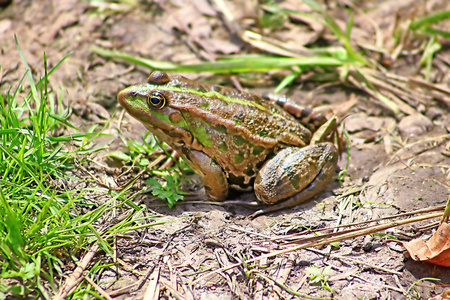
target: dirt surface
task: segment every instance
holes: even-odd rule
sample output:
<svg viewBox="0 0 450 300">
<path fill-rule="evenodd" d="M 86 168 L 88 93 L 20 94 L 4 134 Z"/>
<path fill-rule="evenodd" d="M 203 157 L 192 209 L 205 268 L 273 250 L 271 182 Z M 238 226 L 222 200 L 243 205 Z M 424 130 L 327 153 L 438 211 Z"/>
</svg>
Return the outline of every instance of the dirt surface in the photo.
<svg viewBox="0 0 450 300">
<path fill-rule="evenodd" d="M 363 92 L 337 84 L 325 86 L 303 80 L 292 90 L 284 91 L 304 105 L 331 107 L 335 112 L 355 98 L 355 104 L 343 112 L 352 114 L 345 121 L 349 136 L 349 162 L 347 176 L 341 185 L 335 180 L 326 191 L 313 200 L 291 209 L 286 209 L 250 220 L 246 217 L 255 209 L 235 206 L 221 206 L 188 202 L 178 205 L 173 209 L 154 205 L 151 195 L 143 194 L 135 201 L 162 215 L 154 220 L 172 222 L 135 231 L 117 240 L 117 256 L 134 270 L 128 270 L 122 266 L 106 270 L 98 280 L 99 285 L 112 295 L 119 289 L 134 284 L 151 271 L 153 280 L 144 281 L 142 287 L 117 295 L 117 299 L 141 299 L 151 282 L 157 282 L 161 298 L 168 299 L 177 293 L 189 299 L 290 299 L 296 297 L 274 284 L 274 280 L 299 293 L 317 297 L 334 297 L 338 299 L 371 299 L 428 298 L 442 293 L 450 285 L 450 269 L 412 261 L 403 254 L 404 249 L 390 238 L 406 241 L 419 236 L 429 237 L 433 231 L 419 229 L 437 219 L 395 228 L 378 235 L 368 235 L 342 241 L 337 247 L 293 251 L 257 261 L 243 267 L 239 266 L 199 280 L 199 274 L 288 247 L 283 237 L 312 230 L 365 221 L 445 204 L 449 194 L 450 177 L 449 110 L 449 96 L 412 103 L 418 114 L 395 114 Z M 215 6 L 205 0 L 197 1 L 170 0 L 146 4 L 136 4 L 77 1 L 15 1 L 0 11 L 0 89 L 2 93 L 17 85 L 25 70 L 15 45 L 14 33 L 34 74 L 43 76 L 44 51 L 50 66 L 55 66 L 68 52 L 73 53 L 51 77 L 51 88 L 63 97 L 72 108 L 71 123 L 83 128 L 112 121 L 104 132 L 117 136 L 118 125 L 126 137 L 140 139 L 145 128 L 128 115 L 124 115 L 116 100 L 118 91 L 128 85 L 144 81 L 151 71 L 119 61 L 105 59 L 92 53 L 89 47 L 96 46 L 158 60 L 187 63 L 212 60 L 223 55 L 257 53 L 261 51 L 235 38 L 224 24 Z M 393 50 L 392 34 L 395 22 L 402 25 L 410 18 L 450 8 L 448 1 L 361 1 L 354 6 L 366 12 L 356 11 L 352 37 L 374 43 L 373 21 L 379 28 L 385 49 Z M 273 29 L 258 29 L 263 35 L 282 40 L 296 49 L 314 42 L 325 43 L 330 35 L 321 25 L 298 20 Z M 412 52 L 401 55 L 389 63 L 389 72 L 413 78 L 424 78 L 423 69 L 419 66 L 420 54 Z M 226 4 L 237 22 L 243 29 L 256 28 L 255 19 L 261 11 L 253 2 L 236 0 Z M 432 68 L 431 81 L 450 88 L 450 41 L 440 40 L 442 47 Z M 281 75 L 273 73 L 253 74 L 240 82 L 249 90 L 272 91 Z M 313 283 L 305 270 L 312 266 L 330 269 L 325 282 Z M 229 76 L 213 76 L 209 74 L 185 74 L 188 78 L 233 85 Z M 331 3 L 330 8 L 340 26 L 346 21 L 345 2 Z M 123 148 L 120 138 L 102 138 L 99 143 L 111 143 L 107 151 Z M 96 167 L 100 180 L 112 181 L 112 173 Z M 300 10 L 308 8 L 293 1 L 285 1 L 279 5 Z M 233 199 L 254 199 L 254 194 L 236 194 Z M 341 171 L 346 167 L 347 153 L 343 153 L 339 163 Z M 440 282 L 425 280 L 411 286 L 421 278 L 440 278 Z M 95 159 L 103 164 L 111 163 L 100 154 Z M 424 40 L 411 38 L 411 48 Z M 105 222 L 113 222 L 105 215 Z"/>
</svg>

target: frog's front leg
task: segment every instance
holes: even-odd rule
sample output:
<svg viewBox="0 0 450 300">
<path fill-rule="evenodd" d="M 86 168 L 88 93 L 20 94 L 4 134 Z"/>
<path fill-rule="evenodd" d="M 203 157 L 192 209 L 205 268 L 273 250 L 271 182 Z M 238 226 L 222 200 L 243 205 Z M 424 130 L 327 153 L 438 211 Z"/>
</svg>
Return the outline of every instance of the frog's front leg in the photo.
<svg viewBox="0 0 450 300">
<path fill-rule="evenodd" d="M 256 196 L 264 203 L 273 205 L 256 212 L 249 217 L 253 218 L 264 213 L 277 210 L 282 208 L 294 206 L 311 198 L 324 190 L 331 180 L 337 165 L 338 155 L 338 151 L 332 143 L 319 143 L 301 148 L 293 147 L 285 148 L 263 166 L 256 178 L 254 186 Z"/>
<path fill-rule="evenodd" d="M 186 161 L 192 169 L 202 176 L 206 194 L 208 197 L 215 201 L 222 201 L 226 199 L 228 195 L 228 184 L 226 176 L 221 167 L 207 155 L 200 151 L 194 151 L 186 149 L 183 149 L 182 153 Z"/>
</svg>

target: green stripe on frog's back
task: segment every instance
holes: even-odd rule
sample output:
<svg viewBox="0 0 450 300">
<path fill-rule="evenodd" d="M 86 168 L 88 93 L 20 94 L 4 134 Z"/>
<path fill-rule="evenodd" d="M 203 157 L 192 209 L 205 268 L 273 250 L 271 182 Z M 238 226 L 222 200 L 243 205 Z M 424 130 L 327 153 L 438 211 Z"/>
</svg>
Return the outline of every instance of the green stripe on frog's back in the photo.
<svg viewBox="0 0 450 300">
<path fill-rule="evenodd" d="M 213 89 L 219 86 L 210 86 L 211 90 L 204 91 L 195 89 L 176 86 L 162 85 L 156 85 L 144 84 L 139 87 L 142 87 L 142 90 L 160 90 L 169 91 L 177 93 L 189 93 L 194 95 L 199 96 L 210 98 L 217 98 L 230 103 L 234 103 L 247 106 L 253 106 L 261 110 L 267 110 L 268 108 L 261 104 L 254 101 L 248 100 L 246 99 L 227 96 L 218 92 Z M 203 84 L 201 87 L 205 87 Z"/>
<path fill-rule="evenodd" d="M 183 115 L 190 127 L 185 129 L 193 131 L 197 131 L 198 126 L 203 125 L 198 122 L 200 120 L 219 133 L 233 136 L 229 129 L 233 129 L 234 134 L 240 136 L 244 140 L 249 142 L 253 145 L 262 146 L 266 148 L 271 148 L 278 143 L 284 143 L 287 145 L 297 145 L 304 146 L 305 142 L 310 140 L 311 133 L 307 130 L 291 116 L 275 107 L 271 103 L 267 108 L 254 101 L 246 99 L 239 99 L 235 97 L 226 97 L 217 93 L 197 93 L 193 96 L 190 90 L 183 89 L 183 93 L 178 91 L 173 93 L 169 102 L 169 106 L 182 112 Z M 231 102 L 227 99 L 235 99 Z"/>
<path fill-rule="evenodd" d="M 293 117 L 272 103 L 249 93 L 241 92 L 234 89 L 219 86 L 199 84 L 185 79 L 173 77 L 167 84 L 158 85 L 148 83 L 134 86 L 132 90 L 141 97 L 145 97 L 155 91 L 162 91 L 170 94 L 168 101 L 169 106 L 180 111 L 185 118 L 194 117 L 185 123 L 184 129 L 196 132 L 200 141 L 206 145 L 210 136 L 207 131 L 203 131 L 197 127 L 203 125 L 196 122 L 195 118 L 200 118 L 206 123 L 224 133 L 230 128 L 236 129 L 237 134 L 255 145 L 270 148 L 278 142 L 288 145 L 303 146 L 310 141 L 311 133 L 306 129 Z M 161 114 L 156 114 L 162 120 L 168 120 Z"/>
</svg>

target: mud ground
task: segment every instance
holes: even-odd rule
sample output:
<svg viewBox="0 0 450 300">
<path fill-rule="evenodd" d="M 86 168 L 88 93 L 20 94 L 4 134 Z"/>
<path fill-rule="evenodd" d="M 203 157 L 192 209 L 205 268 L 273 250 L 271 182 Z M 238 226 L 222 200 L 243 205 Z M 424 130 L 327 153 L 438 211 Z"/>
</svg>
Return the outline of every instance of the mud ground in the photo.
<svg viewBox="0 0 450 300">
<path fill-rule="evenodd" d="M 329 107 L 335 110 L 355 97 L 355 104 L 345 112 L 351 113 L 345 121 L 349 136 L 349 153 L 343 153 L 338 166 L 344 171 L 349 154 L 347 175 L 342 185 L 335 181 L 318 197 L 304 204 L 250 220 L 245 217 L 254 212 L 253 208 L 204 204 L 187 201 L 169 209 L 146 193 L 134 201 L 149 207 L 148 213 L 161 215 L 154 220 L 172 222 L 129 233 L 117 240 L 117 256 L 132 268 L 132 272 L 122 267 L 106 270 L 98 280 L 99 285 L 112 295 L 119 289 L 136 283 L 150 270 L 160 275 L 157 281 L 161 299 L 173 298 L 172 289 L 187 299 L 289 299 L 297 298 L 258 274 L 272 278 L 296 292 L 316 297 L 334 297 L 338 299 L 425 299 L 441 294 L 450 284 L 450 269 L 412 261 L 404 256 L 404 249 L 392 240 L 407 241 L 415 237 L 432 235 L 432 230 L 421 228 L 439 220 L 410 224 L 380 233 L 341 241 L 338 246 L 299 250 L 228 270 L 196 282 L 199 274 L 287 247 L 279 237 L 311 230 L 365 221 L 445 204 L 449 194 L 450 176 L 449 101 L 424 100 L 415 107 L 421 116 L 401 114 L 395 115 L 364 92 L 338 84 L 324 86 L 305 80 L 286 93 L 303 105 Z M 145 130 L 142 125 L 122 112 L 116 100 L 117 91 L 128 85 L 144 81 L 150 71 L 121 61 L 102 58 L 92 53 L 90 47 L 95 46 L 158 60 L 187 63 L 211 60 L 224 55 L 257 53 L 261 51 L 232 38 L 213 5 L 205 0 L 199 1 L 172 0 L 132 4 L 107 2 L 69 1 L 16 1 L 0 10 L 0 89 L 2 93 L 16 85 L 25 72 L 14 41 L 15 34 L 34 74 L 43 76 L 43 52 L 52 67 L 68 53 L 73 53 L 51 77 L 51 88 L 66 99 L 73 112 L 70 121 L 79 127 L 87 128 L 94 124 L 104 124 L 113 119 L 105 131 L 117 136 L 117 128 L 127 137 L 139 139 Z M 356 4 L 366 15 L 355 13 L 355 37 L 363 39 L 374 35 L 367 25 L 367 17 L 378 25 L 387 49 L 392 46 L 392 28 L 395 21 L 403 22 L 417 15 L 450 8 L 446 1 L 361 1 Z M 331 33 L 299 23 L 276 29 L 261 29 L 262 34 L 288 42 L 298 47 L 316 42 L 324 42 Z M 242 28 L 254 28 L 259 11 L 254 2 L 234 0 L 227 3 L 230 10 Z M 401 55 L 390 64 L 389 72 L 423 79 L 423 69 L 419 67 L 420 55 Z M 450 41 L 443 41 L 439 56 L 433 68 L 432 79 L 449 88 Z M 243 80 L 243 88 L 253 91 L 271 91 L 281 76 L 271 73 L 255 74 L 250 84 Z M 94 158 L 99 162 L 122 171 L 103 156 L 107 151 L 124 148 L 119 138 L 103 138 L 98 143 L 110 143 L 110 148 Z M 325 282 L 313 283 L 304 270 L 311 265 L 320 268 L 331 267 Z M 233 85 L 228 75 L 185 74 L 188 78 Z M 117 295 L 116 299 L 141 299 L 149 286 L 146 282 L 140 289 Z M 342 8 L 345 1 L 328 3 L 337 20 L 345 20 Z M 102 180 L 112 181 L 110 173 L 99 167 L 93 168 Z M 294 1 L 282 1 L 281 6 L 301 9 L 305 7 Z M 255 199 L 251 194 L 235 194 L 233 199 Z M 440 282 L 424 280 L 409 288 L 421 278 L 440 278 Z M 136 189 L 142 188 L 143 181 L 137 184 Z"/>
</svg>

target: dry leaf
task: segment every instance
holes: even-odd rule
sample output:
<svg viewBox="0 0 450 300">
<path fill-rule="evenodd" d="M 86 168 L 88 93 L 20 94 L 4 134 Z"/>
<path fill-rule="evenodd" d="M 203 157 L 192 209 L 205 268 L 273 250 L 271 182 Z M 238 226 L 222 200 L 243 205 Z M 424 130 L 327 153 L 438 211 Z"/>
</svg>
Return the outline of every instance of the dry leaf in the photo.
<svg viewBox="0 0 450 300">
<path fill-rule="evenodd" d="M 450 300 L 450 290 L 447 290 L 445 291 L 441 294 L 431 298 L 428 299 L 431 300 Z"/>
<path fill-rule="evenodd" d="M 403 245 L 406 249 L 412 258 L 417 261 L 425 261 L 437 265 L 443 266 L 450 267 L 450 224 L 442 223 L 437 230 L 427 242 L 425 242 L 421 239 L 415 239 L 407 243 L 403 243 Z"/>
</svg>

